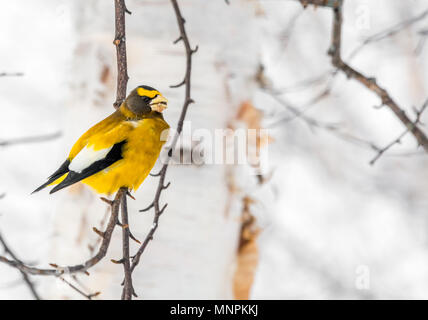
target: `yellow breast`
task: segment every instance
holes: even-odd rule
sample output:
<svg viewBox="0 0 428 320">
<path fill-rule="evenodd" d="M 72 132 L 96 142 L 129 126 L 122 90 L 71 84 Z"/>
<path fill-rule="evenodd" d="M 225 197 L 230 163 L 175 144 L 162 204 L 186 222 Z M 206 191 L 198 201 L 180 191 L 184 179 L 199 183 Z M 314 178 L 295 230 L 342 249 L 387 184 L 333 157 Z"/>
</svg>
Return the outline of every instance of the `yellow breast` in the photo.
<svg viewBox="0 0 428 320">
<path fill-rule="evenodd" d="M 141 184 L 148 175 L 153 167 L 168 136 L 169 125 L 163 119 L 157 118 L 150 118 L 136 121 L 127 121 L 122 124 L 120 132 L 115 132 L 116 141 L 127 140 L 122 150 L 122 159 L 105 169 L 81 181 L 95 189 L 98 193 L 107 194 L 112 194 L 117 191 L 120 187 L 127 187 L 133 190 L 137 190 Z M 94 148 L 98 147 L 101 149 L 107 145 L 111 144 L 111 141 L 107 142 L 103 139 L 103 143 L 92 141 Z M 114 138 L 107 133 L 104 137 L 109 140 Z M 119 134 L 120 139 L 116 139 Z"/>
</svg>

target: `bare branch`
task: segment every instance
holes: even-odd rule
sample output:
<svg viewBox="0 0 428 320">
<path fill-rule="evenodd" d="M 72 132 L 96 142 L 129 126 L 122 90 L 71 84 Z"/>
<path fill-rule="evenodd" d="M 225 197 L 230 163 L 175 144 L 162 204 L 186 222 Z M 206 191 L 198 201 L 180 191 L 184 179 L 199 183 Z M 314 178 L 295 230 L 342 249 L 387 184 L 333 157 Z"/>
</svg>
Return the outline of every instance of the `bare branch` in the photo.
<svg viewBox="0 0 428 320">
<path fill-rule="evenodd" d="M 166 203 L 162 208 L 160 205 L 160 198 L 162 191 L 166 189 L 169 185 L 169 183 L 165 185 L 165 179 L 169 163 L 172 156 L 172 151 L 175 147 L 182 131 L 185 117 L 189 106 L 193 101 L 191 97 L 191 80 L 192 60 L 192 56 L 197 50 L 197 46 L 193 50 L 190 44 L 185 27 L 185 21 L 182 15 L 178 4 L 176 0 L 171 0 L 172 5 L 175 13 L 180 33 L 179 39 L 183 42 L 186 54 L 186 70 L 183 82 L 185 86 L 185 97 L 179 120 L 178 119 L 177 129 L 168 152 L 168 158 L 159 173 L 160 177 L 153 202 L 145 209 L 140 211 L 146 211 L 154 207 L 154 217 L 152 226 L 145 239 L 132 260 L 131 271 L 132 272 L 138 264 L 142 255 L 148 244 L 153 238 L 154 234 L 158 227 L 160 217 L 168 205 Z"/>
<path fill-rule="evenodd" d="M 114 0 L 115 6 L 115 37 L 113 43 L 116 47 L 117 61 L 118 76 L 117 77 L 117 87 L 116 100 L 114 103 L 114 108 L 119 108 L 122 103 L 126 97 L 126 91 L 128 79 L 129 79 L 127 71 L 126 43 L 125 30 L 125 14 L 126 12 L 130 13 L 130 11 L 126 8 L 124 0 Z"/>
<path fill-rule="evenodd" d="M 333 25 L 332 41 L 329 53 L 331 56 L 333 65 L 342 71 L 350 78 L 352 78 L 358 81 L 380 97 L 383 104 L 389 107 L 390 109 L 403 124 L 407 128 L 411 128 L 410 131 L 418 142 L 418 144 L 422 146 L 427 153 L 428 151 L 428 139 L 423 131 L 416 126 L 409 118 L 401 107 L 399 107 L 386 90 L 379 86 L 374 78 L 370 78 L 355 70 L 342 60 L 341 55 L 341 41 L 342 19 L 342 7 L 340 6 L 333 10 L 334 14 Z"/>
<path fill-rule="evenodd" d="M 114 104 L 115 108 L 119 108 L 122 103 L 126 98 L 127 84 L 129 78 L 127 72 L 127 65 L 125 29 L 125 13 L 132 14 L 126 7 L 124 0 L 115 0 L 115 38 L 114 43 L 116 46 L 118 71 L 117 80 L 117 92 L 116 101 Z M 122 295 L 122 300 L 131 300 L 133 295 L 136 296 L 132 283 L 132 276 L 130 268 L 129 238 L 135 239 L 129 229 L 127 203 L 127 195 L 130 194 L 127 188 L 121 187 L 122 194 L 119 200 L 121 204 L 122 232 L 122 249 L 123 257 L 119 262 L 123 264 L 125 277 Z"/>
<path fill-rule="evenodd" d="M 132 274 L 130 268 L 130 254 L 129 241 L 131 234 L 129 228 L 128 214 L 127 205 L 127 192 L 128 192 L 127 188 L 122 188 L 124 191 L 121 198 L 121 214 L 123 227 L 122 228 L 123 253 L 123 264 L 125 277 L 124 280 L 122 295 L 122 300 L 132 300 L 132 295 L 136 296 L 133 286 L 132 281 Z"/>
<path fill-rule="evenodd" d="M 111 207 L 111 215 L 107 227 L 103 233 L 103 237 L 101 245 L 97 253 L 91 258 L 81 264 L 70 266 L 64 266 L 62 267 L 51 263 L 52 269 L 42 269 L 28 266 L 16 259 L 10 260 L 3 256 L 0 256 L 0 261 L 18 269 L 25 273 L 35 275 L 54 276 L 58 277 L 65 274 L 85 273 L 88 274 L 88 270 L 102 260 L 106 256 L 114 229 L 118 222 L 118 217 L 120 202 L 124 190 L 120 189 L 117 193 Z"/>
<path fill-rule="evenodd" d="M 333 25 L 331 45 L 329 50 L 329 54 L 332 59 L 332 63 L 336 68 L 344 73 L 348 78 L 352 78 L 356 80 L 380 97 L 382 104 L 388 106 L 390 109 L 403 124 L 407 128 L 411 128 L 409 131 L 417 141 L 419 145 L 423 147 L 426 152 L 428 152 L 428 139 L 424 132 L 410 120 L 405 111 L 395 102 L 387 91 L 379 85 L 377 84 L 376 79 L 366 76 L 354 69 L 341 59 L 341 42 L 342 20 L 342 14 L 343 0 L 338 0 L 336 5 L 333 8 Z M 318 4 L 319 1 L 312 1 L 300 0 L 308 4 Z"/>
</svg>

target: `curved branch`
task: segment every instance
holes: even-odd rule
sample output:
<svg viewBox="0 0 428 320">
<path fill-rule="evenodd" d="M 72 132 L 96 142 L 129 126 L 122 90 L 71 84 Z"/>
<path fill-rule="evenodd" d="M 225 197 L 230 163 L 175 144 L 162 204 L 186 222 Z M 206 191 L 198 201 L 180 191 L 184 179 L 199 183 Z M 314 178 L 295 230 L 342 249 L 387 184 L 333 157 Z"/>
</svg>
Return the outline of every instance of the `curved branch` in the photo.
<svg viewBox="0 0 428 320">
<path fill-rule="evenodd" d="M 356 70 L 343 60 L 341 54 L 341 46 L 342 24 L 343 20 L 342 16 L 342 12 L 344 0 L 299 0 L 305 6 L 309 4 L 316 5 L 320 5 L 330 7 L 333 12 L 333 24 L 331 40 L 331 45 L 328 53 L 331 57 L 332 65 L 345 74 L 349 78 L 355 79 L 362 84 L 368 89 L 377 95 L 382 100 L 382 105 L 386 105 L 395 115 L 414 137 L 420 146 L 422 146 L 426 153 L 428 150 L 428 139 L 426 135 L 417 125 L 419 121 L 415 122 L 410 119 L 406 113 L 392 98 L 388 91 L 378 84 L 375 78 L 369 77 Z"/>
<path fill-rule="evenodd" d="M 185 96 L 180 116 L 178 122 L 176 131 L 168 151 L 168 156 L 159 173 L 159 181 L 153 202 L 149 206 L 149 207 L 141 211 L 146 211 L 154 207 L 154 215 L 152 227 L 132 260 L 131 269 L 132 273 L 140 261 L 141 257 L 145 250 L 148 244 L 152 239 L 158 227 L 160 217 L 168 205 L 164 204 L 161 208 L 160 201 L 161 194 L 170 184 L 165 185 L 165 180 L 169 162 L 172 156 L 172 151 L 175 147 L 182 131 L 184 122 L 189 105 L 194 102 L 191 96 L 191 82 L 192 60 L 192 56 L 197 50 L 197 46 L 193 49 L 192 49 L 185 27 L 185 21 L 181 13 L 177 0 L 171 0 L 172 5 L 175 13 L 180 34 L 179 38 L 173 43 L 175 44 L 181 41 L 183 42 L 186 54 L 186 70 L 184 80 L 177 86 L 171 86 L 174 87 L 185 86 Z"/>
<path fill-rule="evenodd" d="M 65 274 L 84 273 L 88 274 L 88 270 L 104 258 L 107 252 L 114 229 L 118 222 L 118 216 L 120 204 L 120 200 L 125 190 L 121 189 L 117 192 L 111 206 L 111 216 L 105 231 L 101 235 L 103 239 L 98 252 L 91 258 L 81 264 L 70 266 L 59 266 L 55 264 L 50 265 L 54 268 L 48 269 L 42 269 L 26 265 L 17 259 L 11 260 L 3 256 L 0 256 L 0 261 L 18 269 L 23 272 L 34 275 L 55 276 L 60 276 Z"/>
<path fill-rule="evenodd" d="M 406 113 L 392 98 L 388 92 L 377 83 L 376 79 L 368 77 L 353 68 L 343 61 L 341 55 L 341 42 L 342 20 L 342 4 L 333 10 L 334 15 L 333 24 L 332 40 L 329 52 L 332 58 L 332 64 L 340 70 L 345 73 L 347 77 L 355 79 L 377 95 L 378 95 L 384 105 L 388 106 L 390 109 L 409 131 L 426 152 L 428 152 L 428 139 L 424 132 L 408 117 Z"/>
</svg>

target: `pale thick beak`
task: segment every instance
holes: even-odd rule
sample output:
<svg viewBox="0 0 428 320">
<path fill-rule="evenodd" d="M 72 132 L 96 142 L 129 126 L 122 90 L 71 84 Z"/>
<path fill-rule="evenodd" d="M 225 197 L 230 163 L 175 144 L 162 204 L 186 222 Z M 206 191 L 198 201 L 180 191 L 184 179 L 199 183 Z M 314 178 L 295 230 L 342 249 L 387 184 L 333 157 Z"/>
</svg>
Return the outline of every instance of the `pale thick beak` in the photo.
<svg viewBox="0 0 428 320">
<path fill-rule="evenodd" d="M 164 97 L 161 95 L 159 95 L 153 99 L 150 104 L 150 106 L 153 111 L 162 112 L 167 108 L 167 104 L 168 100 Z"/>
</svg>

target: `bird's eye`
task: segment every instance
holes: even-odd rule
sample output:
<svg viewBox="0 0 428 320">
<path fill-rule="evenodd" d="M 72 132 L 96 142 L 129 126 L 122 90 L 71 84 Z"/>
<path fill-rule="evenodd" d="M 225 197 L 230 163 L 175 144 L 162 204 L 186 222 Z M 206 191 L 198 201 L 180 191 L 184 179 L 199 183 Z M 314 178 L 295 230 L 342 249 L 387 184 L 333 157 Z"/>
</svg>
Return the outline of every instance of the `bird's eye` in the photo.
<svg viewBox="0 0 428 320">
<path fill-rule="evenodd" d="M 149 97 L 145 96 L 144 98 L 143 96 L 143 101 L 147 103 L 151 100 Z"/>
</svg>

